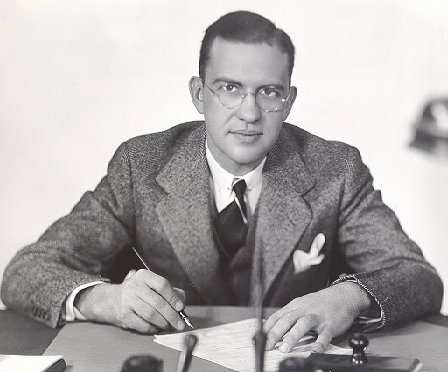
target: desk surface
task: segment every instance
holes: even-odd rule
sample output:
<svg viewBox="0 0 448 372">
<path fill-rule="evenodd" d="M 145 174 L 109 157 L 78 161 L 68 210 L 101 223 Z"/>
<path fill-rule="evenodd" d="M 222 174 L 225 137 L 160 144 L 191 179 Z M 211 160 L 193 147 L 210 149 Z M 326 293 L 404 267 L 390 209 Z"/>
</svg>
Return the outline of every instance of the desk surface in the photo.
<svg viewBox="0 0 448 372">
<path fill-rule="evenodd" d="M 86 342 L 68 351 L 56 341 L 49 348 L 50 353 L 62 352 L 69 366 L 67 371 L 73 372 L 92 371 L 119 371 L 122 362 L 127 356 L 144 352 L 158 356 L 165 360 L 165 371 L 175 370 L 179 352 L 161 346 L 155 343 L 150 336 L 142 336 L 107 325 L 84 323 L 79 323 L 66 326 L 82 332 L 87 332 Z M 370 344 L 367 352 L 378 354 L 399 356 L 409 358 L 419 358 L 424 364 L 425 370 L 438 371 L 448 370 L 448 357 L 445 350 L 448 343 L 448 318 L 441 316 L 431 316 L 407 325 L 375 333 L 369 335 Z M 41 324 L 10 311 L 0 311 L 0 354 L 26 354 L 37 355 L 42 354 L 59 332 Z M 237 320 L 253 317 L 253 310 L 249 308 L 227 307 L 188 307 L 187 311 L 192 320 L 197 327 L 204 327 Z M 217 366 L 209 362 L 194 358 L 192 370 L 211 371 L 230 371 L 225 368 Z M 102 342 L 105 337 L 116 339 L 120 342 L 110 344 Z M 341 339 L 333 343 L 347 347 L 345 340 Z M 128 349 L 111 351 L 110 347 L 126 348 L 126 344 Z M 273 310 L 267 310 L 268 315 Z"/>
</svg>

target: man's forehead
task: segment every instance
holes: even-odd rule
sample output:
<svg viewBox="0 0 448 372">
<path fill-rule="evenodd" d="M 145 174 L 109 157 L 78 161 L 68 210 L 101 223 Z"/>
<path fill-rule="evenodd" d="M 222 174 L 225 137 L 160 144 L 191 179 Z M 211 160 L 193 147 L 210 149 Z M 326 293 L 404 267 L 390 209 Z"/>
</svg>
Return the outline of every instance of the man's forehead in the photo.
<svg viewBox="0 0 448 372">
<path fill-rule="evenodd" d="M 278 82 L 285 81 L 289 81 L 289 63 L 287 53 L 281 51 L 280 47 L 276 45 L 270 45 L 266 43 L 250 43 L 235 41 L 229 41 L 219 37 L 213 41 L 206 67 L 206 76 L 213 75 L 213 78 L 219 78 L 223 76 L 232 77 L 240 76 L 256 78 L 258 74 L 260 78 L 268 79 L 272 79 Z"/>
</svg>

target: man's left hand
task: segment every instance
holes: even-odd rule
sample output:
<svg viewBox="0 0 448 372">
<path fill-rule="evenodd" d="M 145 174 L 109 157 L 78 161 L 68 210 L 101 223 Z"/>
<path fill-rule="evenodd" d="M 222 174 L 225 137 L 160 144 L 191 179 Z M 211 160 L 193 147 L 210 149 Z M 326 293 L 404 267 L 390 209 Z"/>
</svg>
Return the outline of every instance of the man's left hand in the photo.
<svg viewBox="0 0 448 372">
<path fill-rule="evenodd" d="M 332 339 L 348 330 L 354 320 L 363 310 L 367 310 L 370 305 L 370 299 L 367 293 L 361 286 L 354 282 L 342 282 L 314 293 L 308 294 L 302 297 L 296 298 L 268 318 L 264 325 L 264 329 L 267 335 L 266 350 L 272 350 L 278 342 L 282 340 L 279 350 L 283 352 L 290 352 L 300 338 L 310 331 L 317 332 L 317 339 L 310 349 L 314 352 L 323 352 L 329 345 Z"/>
</svg>

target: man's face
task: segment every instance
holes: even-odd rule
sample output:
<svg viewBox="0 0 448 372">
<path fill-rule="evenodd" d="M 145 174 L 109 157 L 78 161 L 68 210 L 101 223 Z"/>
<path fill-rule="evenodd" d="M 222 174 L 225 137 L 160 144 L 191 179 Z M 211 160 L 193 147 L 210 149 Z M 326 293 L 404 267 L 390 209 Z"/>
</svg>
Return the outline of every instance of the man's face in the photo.
<svg viewBox="0 0 448 372">
<path fill-rule="evenodd" d="M 230 109 L 224 106 L 213 93 L 198 78 L 194 78 L 189 82 L 194 102 L 199 112 L 204 113 L 208 145 L 215 159 L 228 171 L 236 175 L 242 175 L 254 169 L 262 160 L 274 145 L 280 132 L 283 122 L 288 116 L 290 108 L 295 98 L 295 89 L 291 90 L 290 96 L 279 111 L 273 112 L 265 112 L 257 105 L 254 94 L 247 95 L 239 106 Z M 206 70 L 205 84 L 216 92 L 220 90 L 230 91 L 237 89 L 245 93 L 256 93 L 261 90 L 268 91 L 270 87 L 274 87 L 282 93 L 282 97 L 286 97 L 289 92 L 289 78 L 287 53 L 282 53 L 278 46 L 270 46 L 266 44 L 250 44 L 226 41 L 220 37 L 213 42 Z M 198 100 L 195 102 L 194 92 L 196 92 Z"/>
</svg>

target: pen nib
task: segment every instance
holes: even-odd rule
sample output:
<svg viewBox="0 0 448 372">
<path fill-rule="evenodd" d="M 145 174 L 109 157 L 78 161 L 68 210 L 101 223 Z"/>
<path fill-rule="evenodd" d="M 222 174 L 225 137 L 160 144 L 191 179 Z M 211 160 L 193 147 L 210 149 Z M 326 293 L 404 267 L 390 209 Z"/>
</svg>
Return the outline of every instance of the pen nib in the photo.
<svg viewBox="0 0 448 372">
<path fill-rule="evenodd" d="M 192 324 L 188 318 L 185 318 L 184 320 L 187 325 L 191 328 L 194 329 L 193 325 Z"/>
<path fill-rule="evenodd" d="M 184 321 L 189 327 L 193 329 L 194 328 L 191 322 L 185 313 L 184 310 L 181 310 L 179 313 L 179 314 Z"/>
</svg>

